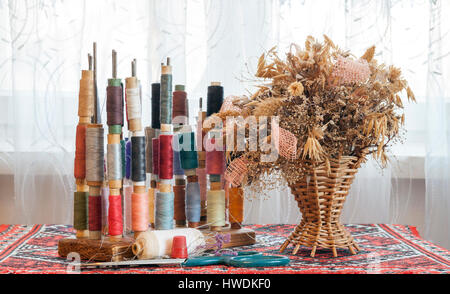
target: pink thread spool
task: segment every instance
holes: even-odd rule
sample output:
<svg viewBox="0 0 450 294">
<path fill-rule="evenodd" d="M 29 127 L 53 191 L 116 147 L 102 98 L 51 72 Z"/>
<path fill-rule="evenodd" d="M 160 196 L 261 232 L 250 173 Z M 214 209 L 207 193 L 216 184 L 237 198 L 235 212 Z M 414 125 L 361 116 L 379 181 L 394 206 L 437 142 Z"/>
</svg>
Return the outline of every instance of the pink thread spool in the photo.
<svg viewBox="0 0 450 294">
<path fill-rule="evenodd" d="M 171 258 L 176 259 L 186 259 L 188 258 L 188 254 L 186 242 L 186 237 L 184 236 L 174 236 L 173 238 L 171 254 Z"/>
</svg>

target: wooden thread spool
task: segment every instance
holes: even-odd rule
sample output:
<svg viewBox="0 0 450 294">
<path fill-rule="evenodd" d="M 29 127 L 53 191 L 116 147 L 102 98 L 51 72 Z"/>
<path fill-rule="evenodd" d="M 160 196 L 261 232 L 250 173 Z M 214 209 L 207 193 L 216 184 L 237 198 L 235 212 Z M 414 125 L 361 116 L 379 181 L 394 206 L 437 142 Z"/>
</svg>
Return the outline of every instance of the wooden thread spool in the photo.
<svg viewBox="0 0 450 294">
<path fill-rule="evenodd" d="M 91 118 L 94 114 L 94 94 L 95 96 L 94 89 L 94 75 L 93 71 L 89 70 L 82 70 L 82 76 L 80 81 L 79 100 L 78 116 L 80 117 L 80 123 L 88 124 L 91 123 Z"/>
</svg>

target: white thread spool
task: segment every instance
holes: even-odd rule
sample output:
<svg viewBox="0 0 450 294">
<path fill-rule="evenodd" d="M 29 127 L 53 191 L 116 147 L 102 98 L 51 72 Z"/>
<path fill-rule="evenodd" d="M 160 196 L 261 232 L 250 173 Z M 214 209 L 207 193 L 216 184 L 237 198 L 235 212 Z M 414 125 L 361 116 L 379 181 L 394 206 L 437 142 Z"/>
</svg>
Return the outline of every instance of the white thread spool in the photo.
<svg viewBox="0 0 450 294">
<path fill-rule="evenodd" d="M 140 259 L 151 259 L 158 258 L 171 255 L 173 236 L 185 236 L 188 253 L 189 256 L 199 250 L 199 246 L 204 246 L 206 243 L 204 235 L 199 230 L 191 228 L 186 228 L 184 229 L 162 230 L 155 230 L 147 231 L 139 235 L 132 247 L 133 253 Z"/>
</svg>

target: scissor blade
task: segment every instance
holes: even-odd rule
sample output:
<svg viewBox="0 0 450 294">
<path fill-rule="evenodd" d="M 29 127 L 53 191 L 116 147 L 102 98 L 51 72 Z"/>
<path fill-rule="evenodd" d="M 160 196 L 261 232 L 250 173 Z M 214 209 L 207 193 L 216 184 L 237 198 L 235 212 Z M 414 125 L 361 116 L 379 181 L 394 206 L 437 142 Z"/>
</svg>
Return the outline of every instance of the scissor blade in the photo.
<svg viewBox="0 0 450 294">
<path fill-rule="evenodd" d="M 151 265 L 177 265 L 181 264 L 187 260 L 185 259 L 152 259 L 150 260 L 132 260 L 128 261 L 112 262 L 87 263 L 80 264 L 81 269 L 82 268 L 86 268 L 105 267 L 113 267 L 128 266 Z"/>
</svg>

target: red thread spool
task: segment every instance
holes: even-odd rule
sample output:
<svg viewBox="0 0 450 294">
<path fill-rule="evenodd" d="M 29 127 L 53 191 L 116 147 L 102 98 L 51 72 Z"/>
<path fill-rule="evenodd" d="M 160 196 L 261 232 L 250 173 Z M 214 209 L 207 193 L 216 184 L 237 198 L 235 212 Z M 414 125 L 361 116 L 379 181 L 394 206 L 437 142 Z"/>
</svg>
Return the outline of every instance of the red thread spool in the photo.
<svg viewBox="0 0 450 294">
<path fill-rule="evenodd" d="M 159 140 L 159 175 L 160 179 L 166 179 L 168 180 L 173 178 L 173 152 L 172 143 L 173 135 L 160 135 Z"/>
<path fill-rule="evenodd" d="M 153 164 L 152 169 L 152 173 L 159 176 L 159 138 L 153 138 L 152 141 L 152 162 Z"/>
<path fill-rule="evenodd" d="M 102 227 L 102 208 L 101 204 L 102 198 L 99 196 L 89 196 L 89 231 L 101 231 Z"/>
<path fill-rule="evenodd" d="M 74 177 L 77 179 L 84 179 L 86 176 L 86 147 L 85 143 L 86 135 L 86 125 L 80 124 L 77 126 L 76 133 L 76 148 L 75 152 L 74 171 Z"/>
<path fill-rule="evenodd" d="M 218 146 L 215 146 L 215 139 L 213 138 L 208 140 L 208 146 L 214 146 L 214 150 L 212 151 L 207 151 L 206 154 L 206 173 L 210 175 L 212 174 L 215 175 L 221 175 L 225 170 L 225 155 L 224 151 L 217 151 Z"/>
<path fill-rule="evenodd" d="M 117 236 L 122 235 L 123 231 L 122 207 L 121 195 L 109 195 L 108 223 L 109 225 L 108 227 L 110 236 Z"/>
<path fill-rule="evenodd" d="M 186 242 L 186 237 L 184 236 L 174 236 L 173 238 L 171 254 L 171 258 L 176 259 L 184 259 L 188 258 L 188 254 Z"/>
</svg>

